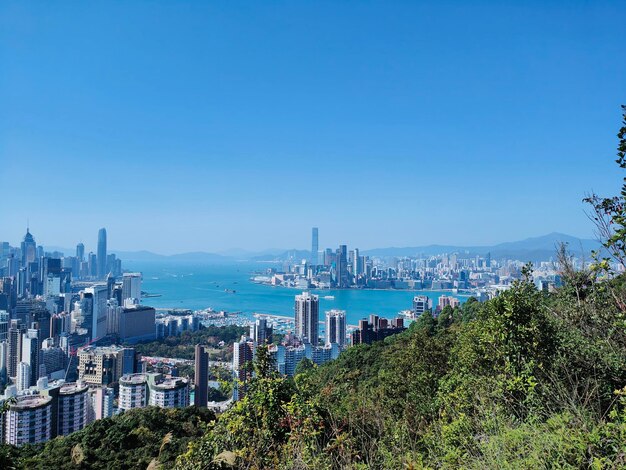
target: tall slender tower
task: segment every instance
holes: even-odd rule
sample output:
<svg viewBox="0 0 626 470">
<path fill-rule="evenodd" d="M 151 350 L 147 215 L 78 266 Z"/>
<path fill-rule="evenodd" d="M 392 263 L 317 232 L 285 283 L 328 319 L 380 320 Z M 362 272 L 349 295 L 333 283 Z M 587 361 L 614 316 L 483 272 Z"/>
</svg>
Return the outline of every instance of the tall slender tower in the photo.
<svg viewBox="0 0 626 470">
<path fill-rule="evenodd" d="M 326 341 L 326 345 L 337 344 L 341 349 L 346 345 L 346 318 L 345 311 L 341 310 L 333 310 L 335 309 L 326 312 L 326 325 L 325 329 Z"/>
<path fill-rule="evenodd" d="M 319 248 L 318 235 L 318 228 L 313 226 L 312 230 L 312 234 L 311 257 L 311 264 L 315 266 L 316 265 L 318 264 L 318 252 Z"/>
<path fill-rule="evenodd" d="M 302 340 L 306 340 L 314 346 L 318 346 L 319 334 L 319 296 L 304 292 L 300 295 L 295 295 L 295 334 Z"/>
<path fill-rule="evenodd" d="M 97 277 L 102 280 L 107 274 L 106 270 L 107 258 L 107 234 L 105 228 L 101 228 L 98 233 L 97 258 Z"/>
<path fill-rule="evenodd" d="M 29 263 L 35 261 L 37 258 L 37 246 L 33 236 L 29 231 L 29 229 L 27 226 L 27 231 L 23 241 L 21 244 L 22 262 L 22 267 L 27 267 Z"/>
<path fill-rule="evenodd" d="M 337 287 L 342 288 L 349 287 L 347 265 L 348 267 L 347 256 L 347 245 L 340 245 L 336 253 L 337 258 L 336 263 L 336 278 Z"/>
<path fill-rule="evenodd" d="M 197 407 L 206 407 L 208 399 L 208 374 L 209 358 L 204 346 L 197 344 L 195 347 L 195 377 L 194 381 L 195 385 L 194 392 L 194 405 Z"/>
<path fill-rule="evenodd" d="M 84 262 L 85 248 L 83 243 L 78 243 L 76 247 L 76 258 L 77 256 L 79 262 Z"/>
</svg>

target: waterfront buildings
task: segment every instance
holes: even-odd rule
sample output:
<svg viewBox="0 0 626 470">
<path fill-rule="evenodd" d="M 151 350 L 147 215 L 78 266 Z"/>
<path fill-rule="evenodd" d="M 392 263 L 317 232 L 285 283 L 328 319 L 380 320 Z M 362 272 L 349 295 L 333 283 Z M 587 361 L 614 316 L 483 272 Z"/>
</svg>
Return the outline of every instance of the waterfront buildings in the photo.
<svg viewBox="0 0 626 470">
<path fill-rule="evenodd" d="M 413 317 L 416 318 L 420 316 L 431 308 L 430 304 L 430 300 L 427 296 L 423 295 L 418 295 L 413 298 Z"/>
<path fill-rule="evenodd" d="M 445 295 L 441 295 L 438 300 L 438 304 L 437 311 L 439 312 L 443 310 L 446 306 L 450 306 L 451 308 L 455 308 L 459 306 L 460 302 L 457 298 L 450 296 Z"/>
<path fill-rule="evenodd" d="M 331 310 L 326 312 L 325 333 L 325 342 L 326 346 L 330 346 L 332 344 L 337 344 L 342 349 L 346 343 L 346 318 L 345 311 L 341 310 Z"/>
<path fill-rule="evenodd" d="M 141 287 L 142 277 L 141 273 L 124 273 L 122 280 L 122 306 L 127 299 L 133 299 L 134 303 L 139 303 L 141 300 Z"/>
<path fill-rule="evenodd" d="M 312 227 L 312 235 L 311 254 L 310 261 L 312 265 L 317 265 L 318 263 L 319 240 L 319 232 L 317 227 Z"/>
<path fill-rule="evenodd" d="M 319 296 L 304 291 L 302 294 L 295 297 L 295 335 L 303 341 L 306 341 L 315 346 L 319 343 Z"/>
<path fill-rule="evenodd" d="M 186 331 L 197 331 L 200 326 L 200 317 L 189 310 L 186 310 L 185 313 L 177 312 L 164 314 L 158 312 L 155 318 L 156 328 L 156 335 L 158 339 L 172 336 L 176 336 Z"/>
<path fill-rule="evenodd" d="M 155 318 L 155 309 L 151 307 L 140 305 L 134 305 L 126 308 L 121 308 L 119 312 L 119 338 L 121 342 L 133 344 L 142 341 L 151 341 L 156 339 Z"/>
</svg>

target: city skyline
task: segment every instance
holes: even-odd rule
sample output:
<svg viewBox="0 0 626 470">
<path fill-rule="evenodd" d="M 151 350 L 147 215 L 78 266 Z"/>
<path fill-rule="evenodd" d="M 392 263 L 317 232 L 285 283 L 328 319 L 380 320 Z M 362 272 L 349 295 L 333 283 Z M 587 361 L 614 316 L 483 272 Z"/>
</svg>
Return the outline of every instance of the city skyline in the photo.
<svg viewBox="0 0 626 470">
<path fill-rule="evenodd" d="M 614 166 L 614 123 L 626 98 L 626 62 L 616 60 L 626 39 L 624 2 L 564 4 L 436 5 L 291 5 L 277 13 L 272 6 L 250 3 L 247 7 L 194 4 L 181 9 L 157 2 L 149 6 L 140 4 L 51 6 L 10 3 L 0 6 L 3 72 L 0 88 L 4 119 L 0 118 L 0 186 L 21 203 L 4 207 L 0 238 L 18 242 L 29 217 L 33 232 L 48 244 L 64 246 L 69 226 L 75 239 L 91 245 L 92 233 L 104 225 L 109 231 L 108 245 L 116 249 L 182 252 L 308 246 L 306 226 L 324 227 L 323 244 L 333 246 L 346 239 L 363 248 L 441 243 L 488 244 L 558 231 L 589 239 L 592 233 L 581 201 L 586 193 L 614 194 L 618 189 L 618 171 Z"/>
<path fill-rule="evenodd" d="M 97 242 L 92 245 L 80 241 L 73 247 L 38 242 L 28 227 L 19 242 L 3 240 L 0 232 L 0 243 L 8 243 L 10 247 L 21 248 L 22 256 L 26 253 L 25 247 L 30 245 L 42 247 L 48 253 L 59 252 L 66 256 L 75 256 L 81 261 L 89 256 L 94 256 L 98 276 L 103 277 L 101 270 L 99 252 L 105 256 L 109 254 L 118 255 L 139 255 L 143 258 L 152 256 L 209 255 L 216 255 L 226 259 L 231 258 L 235 261 L 238 257 L 268 255 L 282 255 L 289 252 L 308 252 L 317 262 L 317 257 L 323 253 L 324 249 L 345 245 L 345 238 L 337 243 L 319 244 L 319 227 L 313 227 L 308 244 L 312 248 L 292 246 L 278 247 L 255 250 L 240 248 L 233 248 L 221 251 L 211 251 L 207 249 L 195 251 L 181 252 L 166 250 L 157 252 L 144 249 L 126 250 L 111 249 L 107 248 L 107 232 L 105 227 L 100 228 L 97 233 Z M 380 253 L 379 256 L 406 256 L 400 252 L 416 248 L 425 248 L 428 252 L 439 247 L 442 251 L 436 253 L 482 249 L 487 252 L 502 245 L 533 243 L 540 243 L 530 248 L 534 249 L 547 250 L 546 243 L 551 243 L 550 250 L 556 247 L 559 242 L 567 243 L 572 253 L 586 252 L 596 248 L 597 240 L 595 234 L 590 238 L 582 238 L 559 232 L 553 232 L 523 239 L 509 240 L 503 240 L 492 245 L 447 244 L 433 243 L 421 245 L 393 246 L 385 246 L 379 245 L 363 248 L 355 246 L 352 242 L 348 243 L 359 251 Z M 320 250 L 313 256 L 313 249 L 316 245 Z"/>
</svg>

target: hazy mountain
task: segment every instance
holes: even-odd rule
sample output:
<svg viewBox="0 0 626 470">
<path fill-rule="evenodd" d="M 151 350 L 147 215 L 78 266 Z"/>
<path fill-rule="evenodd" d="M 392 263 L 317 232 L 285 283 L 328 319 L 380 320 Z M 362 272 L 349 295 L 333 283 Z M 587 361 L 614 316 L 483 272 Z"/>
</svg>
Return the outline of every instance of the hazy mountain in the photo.
<svg viewBox="0 0 626 470">
<path fill-rule="evenodd" d="M 582 239 L 565 234 L 555 232 L 543 236 L 527 238 L 522 240 L 481 246 L 445 245 L 434 244 L 421 246 L 376 248 L 362 251 L 363 255 L 385 257 L 412 256 L 429 256 L 454 252 L 471 256 L 484 256 L 489 252 L 494 259 L 505 258 L 532 261 L 547 260 L 554 257 L 557 245 L 561 242 L 567 243 L 571 252 L 577 256 L 589 257 L 592 250 L 600 248 L 599 242 L 592 239 Z M 219 253 L 199 252 L 193 252 L 170 255 L 164 255 L 144 250 L 138 251 L 108 251 L 115 254 L 124 261 L 177 261 L 211 263 L 221 264 L 244 260 L 260 262 L 293 260 L 298 261 L 310 258 L 310 250 L 272 248 L 259 251 L 252 251 L 239 248 L 234 248 Z M 75 250 L 53 246 L 43 246 L 47 252 L 59 251 L 68 255 L 74 255 Z"/>
<path fill-rule="evenodd" d="M 592 239 L 582 239 L 568 235 L 554 232 L 540 237 L 533 237 L 518 241 L 506 242 L 494 245 L 477 246 L 445 245 L 431 245 L 399 248 L 395 247 L 366 250 L 362 253 L 371 256 L 413 256 L 422 255 L 427 256 L 455 252 L 462 253 L 472 256 L 478 255 L 483 256 L 490 252 L 492 258 L 508 258 L 532 261 L 545 260 L 554 257 L 557 245 L 561 242 L 567 243 L 570 251 L 575 255 L 589 257 L 591 251 L 600 247 L 599 243 Z"/>
</svg>

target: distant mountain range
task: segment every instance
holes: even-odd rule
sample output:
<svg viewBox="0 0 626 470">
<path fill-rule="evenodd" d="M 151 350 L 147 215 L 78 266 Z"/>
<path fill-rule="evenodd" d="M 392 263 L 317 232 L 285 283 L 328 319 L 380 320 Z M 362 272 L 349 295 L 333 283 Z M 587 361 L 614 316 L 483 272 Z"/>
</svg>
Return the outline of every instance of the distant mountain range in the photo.
<svg viewBox="0 0 626 470">
<path fill-rule="evenodd" d="M 430 256 L 447 253 L 457 253 L 469 256 L 484 256 L 489 252 L 493 259 L 507 258 L 534 262 L 554 258 L 558 244 L 562 242 L 567 243 L 571 253 L 579 257 L 589 257 L 591 251 L 600 248 L 598 241 L 591 239 L 583 239 L 560 233 L 555 232 L 544 236 L 528 238 L 523 240 L 482 246 L 442 245 L 431 245 L 408 247 L 393 247 L 362 250 L 362 254 L 370 256 L 385 257 L 420 256 Z M 170 255 L 163 255 L 147 251 L 121 251 L 109 250 L 125 261 L 176 261 L 224 264 L 240 261 L 271 262 L 279 262 L 287 260 L 295 260 L 308 259 L 311 251 L 295 249 L 288 250 L 276 248 L 256 252 L 236 248 L 218 253 L 198 252 L 192 252 Z M 70 255 L 74 254 L 74 250 L 45 245 L 46 251 L 58 251 Z"/>
<path fill-rule="evenodd" d="M 570 252 L 577 256 L 589 257 L 592 250 L 600 248 L 599 241 L 591 239 L 583 239 L 560 233 L 555 232 L 544 236 L 528 238 L 520 241 L 506 242 L 494 245 L 478 246 L 433 245 L 398 248 L 394 247 L 366 250 L 362 253 L 372 256 L 428 256 L 446 253 L 462 253 L 471 256 L 484 256 L 489 252 L 494 259 L 502 258 L 517 259 L 524 261 L 534 261 L 547 260 L 554 257 L 559 243 L 566 243 Z"/>
</svg>

